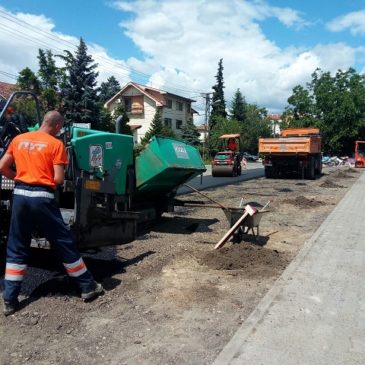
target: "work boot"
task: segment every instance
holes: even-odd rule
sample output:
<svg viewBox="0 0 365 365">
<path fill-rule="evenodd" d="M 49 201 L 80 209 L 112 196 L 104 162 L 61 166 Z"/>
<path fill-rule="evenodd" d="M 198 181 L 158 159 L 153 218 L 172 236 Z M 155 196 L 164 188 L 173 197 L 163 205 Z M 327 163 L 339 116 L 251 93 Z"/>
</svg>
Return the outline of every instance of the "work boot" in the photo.
<svg viewBox="0 0 365 365">
<path fill-rule="evenodd" d="M 97 298 L 100 295 L 104 293 L 104 290 L 101 284 L 99 283 L 95 283 L 96 285 L 94 289 L 90 291 L 81 293 L 81 298 L 85 301 L 83 302 L 87 302 Z"/>
<path fill-rule="evenodd" d="M 18 309 L 19 307 L 19 301 L 17 300 L 13 301 L 4 301 L 3 313 L 6 317 L 7 316 L 14 314 Z"/>
</svg>

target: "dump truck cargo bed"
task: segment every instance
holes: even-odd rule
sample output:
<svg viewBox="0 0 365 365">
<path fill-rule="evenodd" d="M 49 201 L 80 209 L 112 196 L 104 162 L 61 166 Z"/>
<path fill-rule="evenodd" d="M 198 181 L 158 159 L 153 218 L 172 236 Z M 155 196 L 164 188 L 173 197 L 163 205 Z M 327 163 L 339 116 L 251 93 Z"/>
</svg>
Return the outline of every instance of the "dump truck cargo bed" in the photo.
<svg viewBox="0 0 365 365">
<path fill-rule="evenodd" d="M 272 153 L 277 154 L 315 154 L 321 152 L 321 138 L 312 136 L 310 137 L 294 137 L 286 138 L 288 137 L 270 138 L 259 138 L 259 153 L 262 154 Z"/>
</svg>

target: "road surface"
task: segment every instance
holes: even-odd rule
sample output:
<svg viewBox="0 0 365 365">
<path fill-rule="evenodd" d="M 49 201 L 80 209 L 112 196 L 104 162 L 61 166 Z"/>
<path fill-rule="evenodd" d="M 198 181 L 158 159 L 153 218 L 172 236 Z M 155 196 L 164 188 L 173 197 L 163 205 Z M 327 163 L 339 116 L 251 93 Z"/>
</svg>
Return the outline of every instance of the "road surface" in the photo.
<svg viewBox="0 0 365 365">
<path fill-rule="evenodd" d="M 206 165 L 207 170 L 201 177 L 201 175 L 189 181 L 188 184 L 198 190 L 202 190 L 213 187 L 221 186 L 234 183 L 241 181 L 244 181 L 264 176 L 264 171 L 262 163 L 253 163 L 247 163 L 247 169 L 242 170 L 241 176 L 233 177 L 211 177 L 211 165 Z M 177 190 L 177 195 L 185 194 L 193 191 L 187 187 L 183 186 Z"/>
</svg>

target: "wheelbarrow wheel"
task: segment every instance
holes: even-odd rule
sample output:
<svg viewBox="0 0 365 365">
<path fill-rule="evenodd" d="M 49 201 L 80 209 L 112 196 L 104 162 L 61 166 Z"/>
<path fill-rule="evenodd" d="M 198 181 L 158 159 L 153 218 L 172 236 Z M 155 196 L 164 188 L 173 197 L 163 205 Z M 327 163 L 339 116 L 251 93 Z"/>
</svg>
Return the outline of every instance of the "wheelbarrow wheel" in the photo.
<svg viewBox="0 0 365 365">
<path fill-rule="evenodd" d="M 241 242 L 243 239 L 243 235 L 241 229 L 240 229 L 235 233 L 233 234 L 232 239 L 233 240 L 231 240 L 233 244 L 237 244 Z"/>
</svg>

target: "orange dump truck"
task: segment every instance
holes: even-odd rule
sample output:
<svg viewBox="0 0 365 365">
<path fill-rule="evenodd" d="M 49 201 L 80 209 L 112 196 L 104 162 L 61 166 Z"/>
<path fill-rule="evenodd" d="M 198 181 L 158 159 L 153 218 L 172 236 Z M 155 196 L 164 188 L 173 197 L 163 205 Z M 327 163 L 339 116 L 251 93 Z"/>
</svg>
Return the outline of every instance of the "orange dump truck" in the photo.
<svg viewBox="0 0 365 365">
<path fill-rule="evenodd" d="M 322 170 L 321 141 L 320 131 L 316 128 L 290 128 L 282 131 L 279 138 L 259 138 L 259 153 L 263 159 L 263 163 L 265 170 L 265 176 L 268 178 L 274 178 L 293 173 L 297 173 L 301 178 L 314 179 L 316 175 L 320 175 Z"/>
</svg>

